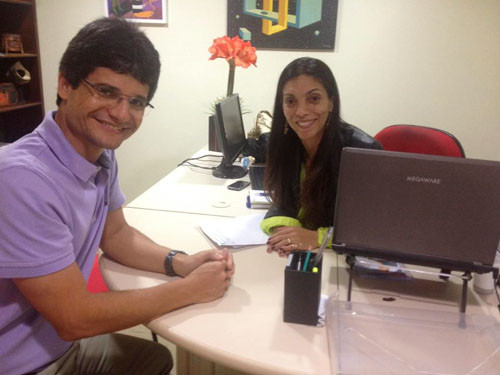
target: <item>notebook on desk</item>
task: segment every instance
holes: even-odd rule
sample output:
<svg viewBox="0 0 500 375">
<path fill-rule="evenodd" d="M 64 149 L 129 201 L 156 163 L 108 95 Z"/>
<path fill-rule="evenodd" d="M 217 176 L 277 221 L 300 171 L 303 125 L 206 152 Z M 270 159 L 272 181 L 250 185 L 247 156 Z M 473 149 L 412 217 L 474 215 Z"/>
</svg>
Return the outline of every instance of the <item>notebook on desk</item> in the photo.
<svg viewBox="0 0 500 375">
<path fill-rule="evenodd" d="M 491 271 L 500 237 L 500 162 L 373 150 L 346 148 L 342 154 L 334 222 L 333 249 L 340 253 L 372 257 L 454 270 L 477 272 Z"/>
</svg>

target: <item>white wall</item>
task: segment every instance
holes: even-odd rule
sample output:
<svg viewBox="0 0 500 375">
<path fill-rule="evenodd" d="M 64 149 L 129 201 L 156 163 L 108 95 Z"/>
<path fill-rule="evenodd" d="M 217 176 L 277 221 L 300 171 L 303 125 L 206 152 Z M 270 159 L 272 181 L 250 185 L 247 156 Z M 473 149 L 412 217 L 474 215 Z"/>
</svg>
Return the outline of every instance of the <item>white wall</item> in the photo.
<svg viewBox="0 0 500 375">
<path fill-rule="evenodd" d="M 500 54 L 500 0 L 340 0 L 335 52 L 281 51 L 258 50 L 257 68 L 237 68 L 235 86 L 251 111 L 245 118 L 247 128 L 251 127 L 257 112 L 262 109 L 272 110 L 277 78 L 285 65 L 296 57 L 308 55 L 320 58 L 331 66 L 340 87 L 343 118 L 372 134 L 390 124 L 409 123 L 438 127 L 453 132 L 461 142 L 468 157 L 500 160 Z M 162 56 L 162 66 L 159 88 L 153 102 L 156 108 L 145 120 L 141 129 L 118 150 L 121 183 L 129 201 L 160 179 L 180 162 L 207 143 L 207 114 L 209 103 L 216 97 L 225 94 L 227 79 L 227 64 L 221 59 L 209 61 L 208 49 L 214 38 L 225 35 L 226 27 L 227 0 L 168 0 L 168 25 L 144 27 Z M 81 26 L 104 13 L 104 0 L 37 0 L 37 6 L 46 110 L 55 109 L 56 85 L 58 62 L 67 44 Z"/>
</svg>

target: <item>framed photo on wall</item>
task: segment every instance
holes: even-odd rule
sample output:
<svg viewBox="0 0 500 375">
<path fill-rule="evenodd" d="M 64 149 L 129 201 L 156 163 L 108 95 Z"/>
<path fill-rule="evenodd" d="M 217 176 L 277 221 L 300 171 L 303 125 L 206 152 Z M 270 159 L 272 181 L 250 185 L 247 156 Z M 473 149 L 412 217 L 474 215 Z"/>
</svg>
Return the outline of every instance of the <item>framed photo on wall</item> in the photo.
<svg viewBox="0 0 500 375">
<path fill-rule="evenodd" d="M 134 22 L 148 24 L 167 24 L 167 0 L 105 0 L 105 13 L 106 17 L 119 17 Z"/>
<path fill-rule="evenodd" d="M 254 47 L 261 48 L 295 50 L 293 49 L 334 50 L 335 44 L 338 4 L 338 0 L 228 0 L 227 35 L 231 37 L 238 35 L 241 39 L 250 41 Z"/>
</svg>

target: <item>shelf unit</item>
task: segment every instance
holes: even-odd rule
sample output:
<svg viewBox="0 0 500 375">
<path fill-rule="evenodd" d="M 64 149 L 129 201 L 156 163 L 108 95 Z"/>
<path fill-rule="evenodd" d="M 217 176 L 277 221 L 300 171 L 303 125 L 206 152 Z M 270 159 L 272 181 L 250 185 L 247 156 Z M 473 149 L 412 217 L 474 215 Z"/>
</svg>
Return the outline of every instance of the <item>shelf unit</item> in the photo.
<svg viewBox="0 0 500 375">
<path fill-rule="evenodd" d="M 0 34 L 20 34 L 22 41 L 24 53 L 5 53 L 5 49 L 0 49 L 0 82 L 6 82 L 5 74 L 12 65 L 19 61 L 30 72 L 31 78 L 29 83 L 17 87 L 19 99 L 18 103 L 14 105 L 0 106 L 0 142 L 12 142 L 35 129 L 38 124 L 42 121 L 44 114 L 41 71 L 36 13 L 35 0 L 0 0 Z"/>
</svg>

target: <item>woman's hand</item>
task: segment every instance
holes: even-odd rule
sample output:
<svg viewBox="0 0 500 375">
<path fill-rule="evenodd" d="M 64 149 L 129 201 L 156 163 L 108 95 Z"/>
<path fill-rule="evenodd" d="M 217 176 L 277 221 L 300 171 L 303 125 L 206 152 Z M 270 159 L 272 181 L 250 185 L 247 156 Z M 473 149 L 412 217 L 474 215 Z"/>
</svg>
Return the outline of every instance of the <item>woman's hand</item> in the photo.
<svg viewBox="0 0 500 375">
<path fill-rule="evenodd" d="M 318 240 L 318 233 L 314 230 L 310 230 L 299 227 L 283 226 L 275 229 L 269 238 L 267 244 L 267 252 L 270 253 L 274 251 L 278 252 L 278 256 L 287 256 L 290 251 L 297 250 L 305 250 L 317 248 Z"/>
</svg>

